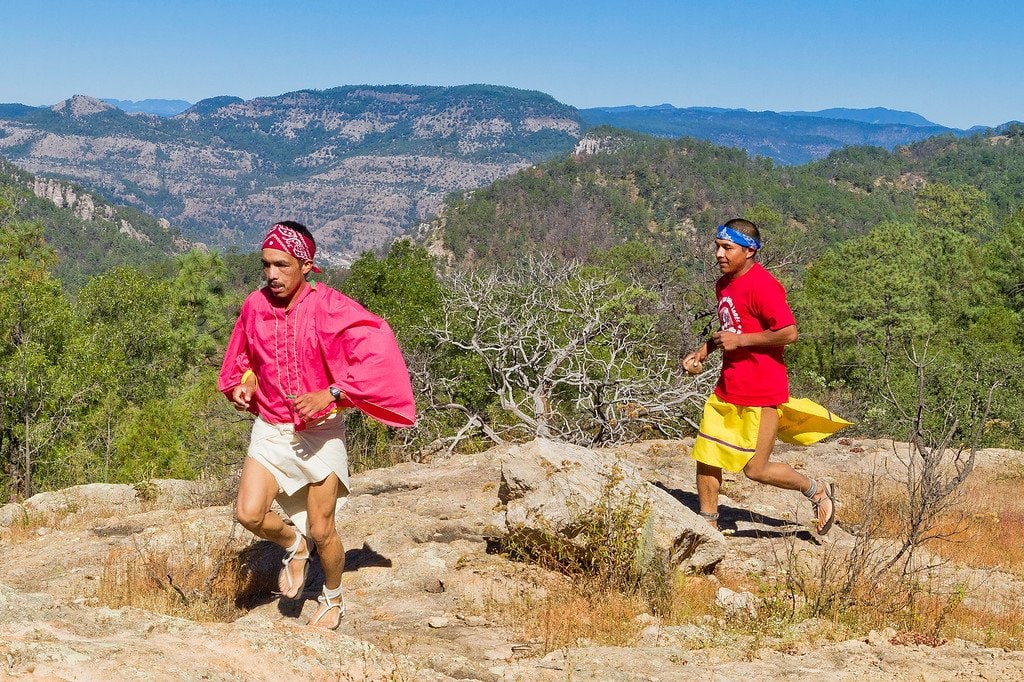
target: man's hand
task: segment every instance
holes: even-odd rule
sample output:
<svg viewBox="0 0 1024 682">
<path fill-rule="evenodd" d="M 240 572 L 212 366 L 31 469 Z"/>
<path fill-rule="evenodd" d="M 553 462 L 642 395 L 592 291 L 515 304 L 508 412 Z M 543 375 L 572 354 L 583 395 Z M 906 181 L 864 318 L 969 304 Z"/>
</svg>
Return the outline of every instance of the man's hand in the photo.
<svg viewBox="0 0 1024 682">
<path fill-rule="evenodd" d="M 323 390 L 311 392 L 300 395 L 294 400 L 294 404 L 295 410 L 299 417 L 306 421 L 310 420 L 335 401 L 328 388 Z"/>
<path fill-rule="evenodd" d="M 695 375 L 700 373 L 703 369 L 703 361 L 707 358 L 706 347 L 702 345 L 700 349 L 689 354 L 682 359 L 682 367 L 688 374 Z"/>
<path fill-rule="evenodd" d="M 718 331 L 713 333 L 711 339 L 715 346 L 725 351 L 731 351 L 743 346 L 743 335 L 732 332 L 724 331 Z"/>
<path fill-rule="evenodd" d="M 232 391 L 230 400 L 237 410 L 243 411 L 248 410 L 252 400 L 256 392 L 256 384 L 255 379 L 236 386 Z"/>
<path fill-rule="evenodd" d="M 711 343 L 724 351 L 731 351 L 741 347 L 781 347 L 795 342 L 798 337 L 797 328 L 795 324 L 775 330 L 770 330 L 745 334 L 738 334 L 733 332 L 723 331 L 715 332 L 711 338 Z"/>
</svg>

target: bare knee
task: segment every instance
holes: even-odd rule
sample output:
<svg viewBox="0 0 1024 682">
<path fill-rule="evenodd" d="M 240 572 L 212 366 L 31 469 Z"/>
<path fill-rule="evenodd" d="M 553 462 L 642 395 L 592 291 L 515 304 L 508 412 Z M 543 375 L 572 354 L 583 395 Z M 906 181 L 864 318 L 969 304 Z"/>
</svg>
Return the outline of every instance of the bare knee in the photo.
<svg viewBox="0 0 1024 682">
<path fill-rule="evenodd" d="M 751 480 L 760 483 L 764 483 L 768 482 L 767 473 L 767 467 L 760 465 L 754 465 L 748 464 L 743 470 L 746 477 Z"/>
<path fill-rule="evenodd" d="M 333 518 L 325 520 L 318 520 L 310 519 L 309 528 L 309 535 L 318 546 L 322 546 L 338 539 L 336 527 Z"/>
<path fill-rule="evenodd" d="M 236 517 L 239 523 L 245 528 L 251 532 L 256 533 L 262 526 L 268 510 L 263 509 L 262 506 L 249 504 L 240 500 L 236 506 Z"/>
</svg>

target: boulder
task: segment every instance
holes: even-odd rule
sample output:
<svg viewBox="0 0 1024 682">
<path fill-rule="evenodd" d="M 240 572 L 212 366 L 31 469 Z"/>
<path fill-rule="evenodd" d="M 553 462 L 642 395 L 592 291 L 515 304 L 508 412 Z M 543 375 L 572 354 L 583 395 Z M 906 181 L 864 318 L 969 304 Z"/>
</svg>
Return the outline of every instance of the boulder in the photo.
<svg viewBox="0 0 1024 682">
<path fill-rule="evenodd" d="M 24 506 L 27 511 L 45 514 L 75 514 L 88 511 L 93 514 L 136 513 L 140 508 L 140 502 L 136 489 L 131 485 L 119 484 L 93 483 L 71 487 L 63 490 L 40 493 L 33 496 L 24 502 Z"/>
<path fill-rule="evenodd" d="M 725 613 L 728 617 L 739 617 L 746 616 L 752 618 L 756 618 L 758 613 L 757 604 L 757 599 L 754 594 L 748 591 L 736 592 L 723 586 L 718 588 L 716 595 L 716 603 Z"/>
<path fill-rule="evenodd" d="M 233 502 L 233 495 L 225 491 L 227 487 L 224 482 L 210 479 L 202 479 L 194 481 L 175 479 L 151 479 L 134 487 L 143 499 L 150 502 L 154 507 L 176 509 L 193 509 Z"/>
<path fill-rule="evenodd" d="M 636 467 L 612 454 L 538 438 L 526 445 L 510 447 L 502 462 L 499 496 L 505 507 L 494 523 L 506 533 L 517 535 L 532 543 L 568 542 L 579 547 L 581 531 L 597 511 L 611 512 L 622 522 L 634 523 L 636 532 L 647 537 L 647 550 L 651 556 L 681 570 L 702 572 L 712 569 L 725 555 L 727 547 L 724 537 L 700 517 L 663 490 L 647 482 Z M 622 513 L 623 505 L 631 506 L 634 511 Z"/>
<path fill-rule="evenodd" d="M 23 505 L 16 503 L 9 503 L 0 506 L 0 528 L 8 528 L 24 518 L 25 512 Z"/>
</svg>

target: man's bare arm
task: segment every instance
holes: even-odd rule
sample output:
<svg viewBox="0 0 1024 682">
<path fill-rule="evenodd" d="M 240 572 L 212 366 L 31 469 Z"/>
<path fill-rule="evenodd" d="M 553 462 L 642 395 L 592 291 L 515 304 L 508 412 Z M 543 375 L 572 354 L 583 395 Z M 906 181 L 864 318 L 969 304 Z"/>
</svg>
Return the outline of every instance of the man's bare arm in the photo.
<svg viewBox="0 0 1024 682">
<path fill-rule="evenodd" d="M 788 345 L 797 340 L 798 334 L 796 325 L 790 325 L 776 330 L 770 330 L 747 334 L 739 334 L 732 332 L 721 331 L 713 333 L 711 341 L 717 348 L 728 351 L 743 347 L 776 347 Z"/>
</svg>

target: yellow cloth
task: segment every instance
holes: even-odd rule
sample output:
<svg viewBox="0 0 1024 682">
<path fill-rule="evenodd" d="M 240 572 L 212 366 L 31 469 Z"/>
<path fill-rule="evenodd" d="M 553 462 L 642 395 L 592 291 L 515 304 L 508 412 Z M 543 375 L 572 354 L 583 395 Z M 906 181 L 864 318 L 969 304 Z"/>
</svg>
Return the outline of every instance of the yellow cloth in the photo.
<svg viewBox="0 0 1024 682">
<path fill-rule="evenodd" d="M 806 398 L 791 398 L 779 407 L 780 421 L 777 437 L 784 442 L 791 444 L 808 445 L 818 442 L 853 423 L 832 413 L 826 408 Z"/>
<path fill-rule="evenodd" d="M 740 472 L 753 456 L 756 448 L 762 408 L 733 405 L 712 394 L 706 402 L 701 423 L 691 455 L 697 461 L 733 472 Z M 851 424 L 811 400 L 791 398 L 779 407 L 780 421 L 777 437 L 790 444 L 808 445 L 817 442 Z"/>
</svg>

